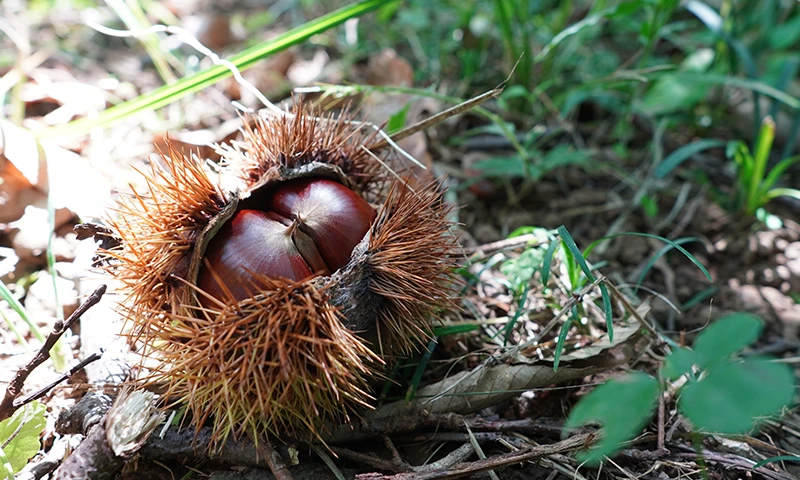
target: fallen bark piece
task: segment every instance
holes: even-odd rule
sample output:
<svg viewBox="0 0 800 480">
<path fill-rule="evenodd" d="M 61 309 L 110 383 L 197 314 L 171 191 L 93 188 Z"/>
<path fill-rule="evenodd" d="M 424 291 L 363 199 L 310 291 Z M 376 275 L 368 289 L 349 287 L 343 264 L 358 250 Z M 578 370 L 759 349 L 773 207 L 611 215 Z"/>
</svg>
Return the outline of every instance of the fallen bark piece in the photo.
<svg viewBox="0 0 800 480">
<path fill-rule="evenodd" d="M 104 421 L 92 426 L 87 436 L 70 457 L 66 459 L 54 474 L 54 480 L 75 480 L 79 479 L 102 480 L 114 478 L 131 456 L 138 451 L 153 431 L 164 419 L 164 414 L 159 412 L 155 404 L 155 395 L 149 392 L 136 391 L 120 393 Z"/>
</svg>

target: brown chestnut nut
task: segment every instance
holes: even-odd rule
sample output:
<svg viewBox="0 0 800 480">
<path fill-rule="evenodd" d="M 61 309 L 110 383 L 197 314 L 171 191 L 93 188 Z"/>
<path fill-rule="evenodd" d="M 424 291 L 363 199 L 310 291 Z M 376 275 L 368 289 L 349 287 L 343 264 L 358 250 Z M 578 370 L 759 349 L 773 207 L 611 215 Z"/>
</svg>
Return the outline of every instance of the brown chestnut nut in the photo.
<svg viewBox="0 0 800 480">
<path fill-rule="evenodd" d="M 349 261 L 353 250 L 365 235 L 376 215 L 374 209 L 356 193 L 343 185 L 332 180 L 319 178 L 305 178 L 285 182 L 274 189 L 263 204 L 264 210 L 244 209 L 237 212 L 217 233 L 209 243 L 205 253 L 205 261 L 198 275 L 197 286 L 213 297 L 220 299 L 225 297 L 226 288 L 237 302 L 251 296 L 254 275 L 298 281 L 316 275 L 328 275 L 345 266 Z M 207 306 L 207 299 L 201 298 L 201 303 Z"/>
</svg>

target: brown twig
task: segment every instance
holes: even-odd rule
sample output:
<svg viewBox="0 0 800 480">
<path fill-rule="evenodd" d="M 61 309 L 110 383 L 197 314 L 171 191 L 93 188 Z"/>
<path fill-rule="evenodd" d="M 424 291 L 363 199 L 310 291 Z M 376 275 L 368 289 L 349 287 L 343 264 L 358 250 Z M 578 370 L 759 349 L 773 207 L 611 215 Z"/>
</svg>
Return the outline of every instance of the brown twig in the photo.
<svg viewBox="0 0 800 480">
<path fill-rule="evenodd" d="M 50 358 L 50 351 L 62 335 L 90 308 L 99 302 L 102 296 L 106 291 L 106 285 L 101 285 L 98 289 L 94 291 L 84 303 L 80 306 L 64 321 L 57 321 L 54 326 L 53 330 L 48 336 L 41 348 L 30 362 L 19 369 L 6 389 L 5 394 L 0 404 L 0 421 L 10 417 L 18 409 L 21 404 L 16 403 L 15 400 L 22 390 L 25 382 L 33 370 Z"/>
<path fill-rule="evenodd" d="M 450 467 L 431 471 L 421 471 L 386 475 L 374 473 L 355 476 L 359 480 L 418 480 L 451 479 L 466 477 L 490 470 L 497 469 L 544 457 L 550 455 L 577 450 L 589 446 L 594 440 L 596 434 L 590 433 L 575 436 L 565 440 L 549 445 L 537 446 L 472 462 L 460 463 Z"/>
<path fill-rule="evenodd" d="M 57 379 L 51 383 L 22 399 L 14 402 L 14 408 L 17 409 L 29 403 L 42 397 L 59 384 L 66 380 L 89 364 L 100 359 L 104 352 L 103 348 L 99 352 L 94 353 L 71 368 Z"/>
<path fill-rule="evenodd" d="M 269 440 L 265 439 L 261 442 L 258 445 L 259 454 L 264 456 L 265 460 L 276 480 L 294 480 L 293 476 L 287 467 L 279 453 L 273 448 Z"/>
<path fill-rule="evenodd" d="M 399 141 L 440 122 L 450 117 L 464 112 L 490 99 L 499 96 L 503 90 L 501 86 L 485 93 L 463 102 L 425 119 L 398 132 L 391 136 L 391 140 L 395 142 Z M 367 148 L 373 152 L 387 147 L 389 143 L 386 139 L 382 139 Z"/>
</svg>

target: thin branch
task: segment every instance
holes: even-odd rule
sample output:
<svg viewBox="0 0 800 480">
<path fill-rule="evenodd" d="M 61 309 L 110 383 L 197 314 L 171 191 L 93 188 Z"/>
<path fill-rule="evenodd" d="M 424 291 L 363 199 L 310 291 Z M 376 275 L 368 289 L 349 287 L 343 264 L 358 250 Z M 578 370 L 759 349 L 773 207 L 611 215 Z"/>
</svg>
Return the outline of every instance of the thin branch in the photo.
<svg viewBox="0 0 800 480">
<path fill-rule="evenodd" d="M 83 304 L 76 309 L 65 321 L 57 321 L 53 329 L 38 352 L 30 362 L 19 369 L 6 389 L 5 394 L 0 404 L 0 421 L 10 417 L 19 407 L 15 402 L 16 397 L 20 394 L 25 382 L 33 370 L 50 358 L 50 351 L 62 335 L 90 308 L 98 303 L 106 291 L 106 285 L 102 285 L 92 293 Z"/>
<path fill-rule="evenodd" d="M 105 350 L 100 348 L 100 351 L 92 354 L 88 357 L 74 366 L 68 371 L 63 374 L 57 379 L 48 385 L 31 394 L 23 399 L 13 403 L 14 409 L 17 409 L 29 403 L 42 397 L 59 384 L 66 380 L 89 364 L 100 359 Z"/>
<path fill-rule="evenodd" d="M 485 93 L 463 102 L 425 119 L 398 132 L 391 136 L 391 141 L 397 142 L 431 126 L 441 122 L 450 117 L 457 115 L 483 103 L 488 100 L 499 96 L 502 92 L 504 88 L 496 88 Z M 383 138 L 376 143 L 368 147 L 368 150 L 377 151 L 387 147 L 390 143 L 387 138 Z"/>
</svg>

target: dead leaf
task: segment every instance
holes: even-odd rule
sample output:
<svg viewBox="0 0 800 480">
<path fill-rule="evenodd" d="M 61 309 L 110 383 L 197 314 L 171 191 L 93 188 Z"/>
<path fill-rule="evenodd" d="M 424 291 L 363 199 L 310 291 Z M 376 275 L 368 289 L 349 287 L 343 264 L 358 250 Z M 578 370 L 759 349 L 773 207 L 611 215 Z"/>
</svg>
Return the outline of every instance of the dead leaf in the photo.
<svg viewBox="0 0 800 480">
<path fill-rule="evenodd" d="M 365 415 L 366 419 L 402 415 L 423 410 L 429 413 L 451 413 L 468 414 L 514 397 L 521 391 L 545 387 L 555 384 L 582 378 L 588 375 L 623 365 L 640 354 L 649 342 L 638 327 L 618 327 L 615 331 L 615 340 L 610 344 L 606 338 L 589 347 L 585 347 L 588 353 L 564 355 L 557 371 L 553 371 L 551 362 L 503 364 L 491 366 L 483 364 L 469 371 L 464 371 L 421 389 L 416 394 L 416 399 L 408 403 L 402 401 L 391 403 Z"/>
</svg>

